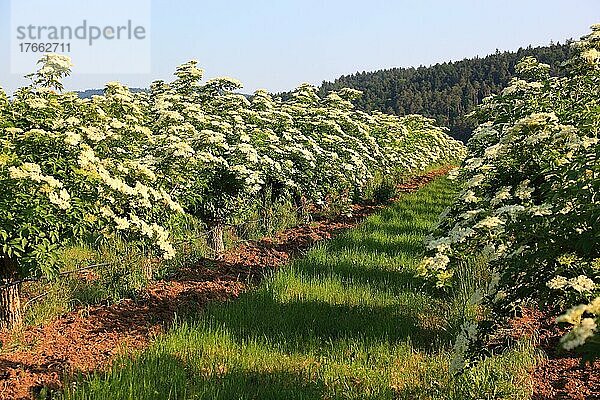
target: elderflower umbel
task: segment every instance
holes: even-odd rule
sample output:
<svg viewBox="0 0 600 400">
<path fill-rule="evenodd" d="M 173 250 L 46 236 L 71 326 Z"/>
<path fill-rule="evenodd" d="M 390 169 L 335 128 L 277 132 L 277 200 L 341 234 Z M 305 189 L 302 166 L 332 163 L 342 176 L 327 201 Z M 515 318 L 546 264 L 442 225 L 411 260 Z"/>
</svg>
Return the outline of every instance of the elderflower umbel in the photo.
<svg viewBox="0 0 600 400">
<path fill-rule="evenodd" d="M 474 227 L 476 229 L 484 228 L 491 229 L 495 228 L 501 225 L 505 224 L 505 221 L 497 217 L 493 216 L 489 216 L 484 219 L 476 224 Z"/>
<path fill-rule="evenodd" d="M 475 203 L 479 201 L 480 200 L 476 197 L 474 192 L 470 190 L 469 190 L 464 194 L 463 199 L 466 203 Z"/>
<path fill-rule="evenodd" d="M 66 144 L 73 146 L 77 146 L 81 141 L 82 139 L 81 135 L 78 134 L 73 132 L 67 132 L 66 131 L 64 140 Z"/>
<path fill-rule="evenodd" d="M 510 195 L 511 187 L 509 186 L 504 186 L 496 193 L 494 197 L 491 201 L 491 205 L 495 206 L 499 204 L 503 201 L 511 198 L 511 193 Z"/>
<path fill-rule="evenodd" d="M 573 329 L 566 335 L 560 341 L 563 348 L 567 350 L 571 350 L 584 344 L 588 338 L 592 337 L 595 333 L 597 328 L 597 324 L 593 318 L 583 318 L 579 323 L 575 325 Z"/>
<path fill-rule="evenodd" d="M 525 200 L 531 198 L 531 195 L 534 191 L 534 189 L 529 187 L 530 180 L 526 179 L 519 184 L 515 192 L 515 196 L 523 200 Z"/>
<path fill-rule="evenodd" d="M 575 290 L 581 293 L 584 292 L 590 292 L 596 288 L 596 285 L 593 280 L 584 275 L 579 275 L 579 276 L 570 280 L 569 281 L 570 286 Z"/>
<path fill-rule="evenodd" d="M 563 289 L 568 286 L 569 282 L 569 281 L 566 277 L 558 275 L 552 279 L 548 282 L 547 282 L 546 286 L 552 289 L 558 290 Z"/>
</svg>

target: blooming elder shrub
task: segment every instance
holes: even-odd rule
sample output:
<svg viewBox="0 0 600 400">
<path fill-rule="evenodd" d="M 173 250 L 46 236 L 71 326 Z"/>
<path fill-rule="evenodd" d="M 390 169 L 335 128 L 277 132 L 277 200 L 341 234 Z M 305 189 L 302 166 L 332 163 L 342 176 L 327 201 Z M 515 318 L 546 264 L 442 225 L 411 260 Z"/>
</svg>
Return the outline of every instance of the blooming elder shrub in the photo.
<svg viewBox="0 0 600 400">
<path fill-rule="evenodd" d="M 93 240 L 100 235 L 110 236 L 116 234 L 155 248 L 158 255 L 168 258 L 174 255 L 167 232 L 159 223 L 171 212 L 180 212 L 181 208 L 164 192 L 147 185 L 153 180 L 151 171 L 137 160 L 141 150 L 133 151 L 132 144 L 148 133 L 133 121 L 134 115 L 126 109 L 121 116 L 117 113 L 109 89 L 107 97 L 90 100 L 80 100 L 74 93 L 60 94 L 55 91 L 61 87 L 57 82 L 67 74 L 68 61 L 63 56 L 46 56 L 39 71 L 32 78 L 32 84 L 18 91 L 9 103 L 4 96 L 0 140 L 0 180 L 4 189 L 0 195 L 0 244 L 3 257 L 15 260 L 21 276 L 41 272 L 50 275 L 57 270 L 56 250 L 68 241 Z"/>
<path fill-rule="evenodd" d="M 430 253 L 419 266 L 421 274 L 430 278 L 440 287 L 451 286 L 458 265 L 467 263 L 473 254 L 485 255 L 490 270 L 486 285 L 473 295 L 472 304 L 485 304 L 490 313 L 478 323 L 470 321 L 466 323 L 455 345 L 457 356 L 453 367 L 460 370 L 466 363 L 464 355 L 484 343 L 497 332 L 497 328 L 523 304 L 530 301 L 557 312 L 580 302 L 585 304 L 572 309 L 556 320 L 573 324 L 573 329 L 563 340 L 563 347 L 567 349 L 583 346 L 581 351 L 589 355 L 598 354 L 598 315 L 596 307 L 600 278 L 600 249 L 598 245 L 600 208 L 598 198 L 599 180 L 600 67 L 594 54 L 600 47 L 600 25 L 594 25 L 591 34 L 574 44 L 580 51 L 567 63 L 562 77 L 549 77 L 549 67 L 527 56 L 516 67 L 518 75 L 502 93 L 487 99 L 475 113 L 481 124 L 468 144 L 469 154 L 459 174 L 464 185 L 460 198 L 446 213 L 438 228 L 437 234 L 427 244 Z"/>
</svg>

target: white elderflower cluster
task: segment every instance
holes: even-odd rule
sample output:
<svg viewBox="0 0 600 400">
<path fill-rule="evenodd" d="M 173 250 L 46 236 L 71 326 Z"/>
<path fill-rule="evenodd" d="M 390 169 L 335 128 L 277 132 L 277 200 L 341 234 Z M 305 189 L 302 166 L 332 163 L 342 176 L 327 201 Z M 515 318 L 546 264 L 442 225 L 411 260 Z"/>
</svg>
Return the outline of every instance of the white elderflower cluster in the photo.
<svg viewBox="0 0 600 400">
<path fill-rule="evenodd" d="M 526 179 L 526 180 L 522 181 L 517 187 L 515 191 L 515 196 L 521 199 L 522 200 L 526 200 L 530 199 L 532 194 L 535 190 L 534 188 L 530 187 L 529 188 L 530 180 Z"/>
<path fill-rule="evenodd" d="M 72 146 L 78 146 L 81 141 L 82 141 L 82 136 L 79 134 L 74 132 L 70 132 L 70 131 L 65 133 L 65 135 L 64 142 L 69 145 Z"/>
<path fill-rule="evenodd" d="M 505 224 L 505 221 L 495 216 L 489 216 L 480 221 L 476 224 L 474 226 L 475 229 L 492 229 L 496 228 Z"/>
<path fill-rule="evenodd" d="M 52 176 L 43 174 L 40 165 L 33 163 L 24 163 L 18 167 L 13 166 L 9 167 L 9 177 L 16 180 L 29 180 L 36 183 L 42 184 L 42 192 L 47 194 L 49 201 L 63 210 L 68 210 L 71 206 L 70 201 L 71 197 L 61 182 Z"/>
<path fill-rule="evenodd" d="M 56 54 L 48 54 L 43 57 L 40 61 L 44 66 L 38 71 L 39 74 L 43 74 L 56 75 L 63 74 L 69 72 L 73 64 L 70 57 L 64 55 Z"/>
<path fill-rule="evenodd" d="M 71 198 L 68 192 L 64 189 L 61 189 L 57 192 L 53 191 L 49 193 L 48 197 L 49 197 L 50 202 L 58 206 L 60 209 L 65 210 L 69 209 L 71 207 L 70 200 Z"/>
<path fill-rule="evenodd" d="M 470 190 L 467 190 L 462 197 L 463 201 L 467 203 L 476 203 L 480 201 L 480 199 L 476 196 L 474 191 Z"/>
<path fill-rule="evenodd" d="M 453 181 L 457 179 L 460 173 L 460 168 L 458 167 L 451 169 L 448 174 L 446 178 Z"/>
<path fill-rule="evenodd" d="M 499 154 L 500 151 L 503 147 L 504 146 L 500 143 L 493 145 L 485 149 L 484 154 L 485 158 L 496 158 Z"/>
<path fill-rule="evenodd" d="M 590 293 L 598 287 L 593 280 L 588 277 L 584 275 L 580 275 L 574 278 L 569 279 L 563 276 L 558 275 L 547 283 L 547 286 L 552 289 L 559 290 L 565 290 L 570 288 L 580 293 Z"/>
<path fill-rule="evenodd" d="M 484 182 L 485 178 L 486 177 L 482 174 L 476 174 L 478 175 L 474 175 L 467 183 L 468 188 L 472 188 L 476 187 L 480 185 Z"/>
<path fill-rule="evenodd" d="M 581 57 L 586 61 L 591 64 L 596 65 L 600 65 L 600 50 L 599 52 L 596 48 L 592 48 L 590 49 L 585 51 L 581 53 Z"/>
<path fill-rule="evenodd" d="M 174 156 L 177 157 L 187 158 L 191 157 L 195 154 L 195 150 L 187 143 L 174 137 L 173 136 L 171 147 L 174 152 Z"/>
<path fill-rule="evenodd" d="M 584 304 L 573 307 L 564 314 L 558 317 L 556 321 L 560 323 L 567 323 L 573 325 L 571 331 L 561 338 L 561 343 L 562 347 L 568 350 L 584 345 L 586 341 L 597 333 L 597 321 L 600 314 L 600 297 L 596 297 L 593 301 L 588 304 Z M 586 314 L 591 316 L 584 317 Z"/>
<path fill-rule="evenodd" d="M 82 127 L 80 128 L 85 135 L 88 139 L 94 142 L 99 142 L 105 139 L 106 139 L 106 134 L 98 128 L 94 127 Z"/>
<path fill-rule="evenodd" d="M 498 190 L 494 196 L 490 203 L 492 206 L 496 206 L 500 204 L 504 201 L 510 199 L 511 199 L 511 186 L 504 186 Z"/>
</svg>

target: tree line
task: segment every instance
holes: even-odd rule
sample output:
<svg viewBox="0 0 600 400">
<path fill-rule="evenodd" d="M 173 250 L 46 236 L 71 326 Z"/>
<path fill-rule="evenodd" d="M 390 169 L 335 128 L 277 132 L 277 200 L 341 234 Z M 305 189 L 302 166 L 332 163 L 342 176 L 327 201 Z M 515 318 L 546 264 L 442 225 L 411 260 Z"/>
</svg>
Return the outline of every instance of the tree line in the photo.
<svg viewBox="0 0 600 400">
<path fill-rule="evenodd" d="M 369 112 L 376 110 L 397 115 L 420 114 L 434 119 L 440 125 L 449 127 L 452 136 L 465 141 L 471 136 L 474 125 L 466 116 L 486 97 L 496 94 L 506 86 L 515 74 L 515 65 L 525 56 L 532 56 L 542 62 L 550 65 L 552 74 L 560 74 L 561 64 L 574 54 L 570 40 L 563 44 L 558 43 L 545 46 L 520 48 L 516 51 L 498 51 L 485 57 L 476 57 L 453 62 L 446 62 L 427 67 L 394 68 L 369 72 L 358 72 L 354 74 L 342 76 L 332 82 L 323 82 L 319 89 L 320 95 L 346 87 L 363 91 L 363 96 L 355 100 L 356 108 Z"/>
</svg>

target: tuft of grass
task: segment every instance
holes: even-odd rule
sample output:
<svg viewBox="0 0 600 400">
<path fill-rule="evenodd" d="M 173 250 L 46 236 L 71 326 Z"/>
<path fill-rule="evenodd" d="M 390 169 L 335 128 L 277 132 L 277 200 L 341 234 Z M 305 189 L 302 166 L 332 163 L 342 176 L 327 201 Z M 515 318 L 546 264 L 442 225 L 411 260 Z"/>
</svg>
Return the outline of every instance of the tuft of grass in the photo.
<svg viewBox="0 0 600 400">
<path fill-rule="evenodd" d="M 68 400 L 125 399 L 528 399 L 530 391 L 527 371 L 536 363 L 532 346 L 523 343 L 507 352 L 490 358 L 455 378 L 448 371 L 453 337 L 465 310 L 458 294 L 444 294 L 424 284 L 415 274 L 423 249 L 423 238 L 436 226 L 438 216 L 452 201 L 456 193 L 449 180 L 439 179 L 415 193 L 404 196 L 396 203 L 369 218 L 358 227 L 312 249 L 302 258 L 279 270 L 253 290 L 228 303 L 211 305 L 203 312 L 188 315 L 144 352 L 119 359 L 108 371 L 71 379 L 61 397 Z M 465 290 L 472 290 L 478 277 L 470 277 L 464 268 Z"/>
<path fill-rule="evenodd" d="M 74 245 L 65 248 L 60 255 L 62 263 L 60 275 L 53 279 L 34 282 L 24 285 L 23 290 L 26 301 L 24 305 L 24 318 L 26 325 L 39 325 L 68 312 L 79 306 L 113 303 L 127 297 L 134 297 L 150 280 L 154 271 L 147 269 L 152 265 L 142 250 L 132 246 L 117 238 L 113 238 L 102 242 L 95 249 Z M 94 268 L 86 268 L 90 266 L 97 266 Z"/>
</svg>

